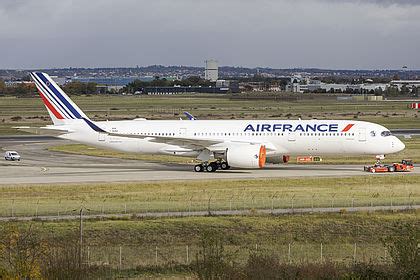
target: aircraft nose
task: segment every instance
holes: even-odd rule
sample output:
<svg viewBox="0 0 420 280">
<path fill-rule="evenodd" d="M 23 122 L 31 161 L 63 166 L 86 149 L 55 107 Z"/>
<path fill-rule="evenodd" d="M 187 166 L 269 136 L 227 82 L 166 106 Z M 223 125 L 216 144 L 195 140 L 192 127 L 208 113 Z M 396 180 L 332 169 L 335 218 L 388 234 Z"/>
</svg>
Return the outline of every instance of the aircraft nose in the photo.
<svg viewBox="0 0 420 280">
<path fill-rule="evenodd" d="M 402 141 L 395 137 L 394 141 L 392 141 L 392 146 L 395 151 L 395 152 L 399 152 L 405 149 L 405 145 Z"/>
</svg>

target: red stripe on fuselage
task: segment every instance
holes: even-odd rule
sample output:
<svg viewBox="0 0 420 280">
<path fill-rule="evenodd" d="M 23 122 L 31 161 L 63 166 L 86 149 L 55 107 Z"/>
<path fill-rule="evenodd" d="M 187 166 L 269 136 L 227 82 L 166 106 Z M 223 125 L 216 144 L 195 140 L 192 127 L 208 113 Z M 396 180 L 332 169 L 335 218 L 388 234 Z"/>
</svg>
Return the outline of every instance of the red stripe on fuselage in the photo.
<svg viewBox="0 0 420 280">
<path fill-rule="evenodd" d="M 342 131 L 342 132 L 346 132 L 350 130 L 354 125 L 355 124 L 348 124 Z"/>
<path fill-rule="evenodd" d="M 47 107 L 54 115 L 57 119 L 64 119 L 62 115 L 57 111 L 49 101 L 42 93 L 40 90 L 39 93 L 44 103 Z"/>
</svg>

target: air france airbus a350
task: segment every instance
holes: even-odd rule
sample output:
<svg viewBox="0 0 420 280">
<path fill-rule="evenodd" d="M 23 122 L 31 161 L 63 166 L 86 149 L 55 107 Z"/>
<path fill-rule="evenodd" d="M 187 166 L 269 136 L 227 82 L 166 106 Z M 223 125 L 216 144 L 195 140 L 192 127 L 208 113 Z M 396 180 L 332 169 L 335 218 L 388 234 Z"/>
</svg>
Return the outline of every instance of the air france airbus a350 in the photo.
<svg viewBox="0 0 420 280">
<path fill-rule="evenodd" d="M 92 121 L 83 112 L 46 73 L 34 72 L 31 76 L 48 111 L 54 125 L 38 128 L 25 128 L 28 131 L 53 135 L 58 137 L 93 146 L 132 153 L 159 154 L 195 157 L 202 162 L 194 167 L 195 172 L 207 171 L 212 172 L 218 169 L 239 168 L 263 168 L 267 162 L 272 163 L 281 163 L 285 155 L 384 155 L 398 152 L 404 149 L 405 145 L 386 128 L 380 125 L 362 121 L 330 120 L 175 120 L 153 120 L 139 119 L 119 121 Z"/>
</svg>

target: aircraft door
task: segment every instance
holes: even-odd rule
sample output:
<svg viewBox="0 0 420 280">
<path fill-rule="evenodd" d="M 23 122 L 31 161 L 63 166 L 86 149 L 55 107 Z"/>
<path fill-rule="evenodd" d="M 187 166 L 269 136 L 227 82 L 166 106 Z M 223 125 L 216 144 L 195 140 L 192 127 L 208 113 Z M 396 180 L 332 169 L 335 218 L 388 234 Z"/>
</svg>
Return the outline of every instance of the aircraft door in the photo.
<svg viewBox="0 0 420 280">
<path fill-rule="evenodd" d="M 184 137 L 186 136 L 186 133 L 187 129 L 185 128 L 180 128 L 179 131 L 179 136 Z"/>
<path fill-rule="evenodd" d="M 365 142 L 366 140 L 366 129 L 364 128 L 360 128 L 358 131 L 358 138 L 359 142 Z"/>
</svg>

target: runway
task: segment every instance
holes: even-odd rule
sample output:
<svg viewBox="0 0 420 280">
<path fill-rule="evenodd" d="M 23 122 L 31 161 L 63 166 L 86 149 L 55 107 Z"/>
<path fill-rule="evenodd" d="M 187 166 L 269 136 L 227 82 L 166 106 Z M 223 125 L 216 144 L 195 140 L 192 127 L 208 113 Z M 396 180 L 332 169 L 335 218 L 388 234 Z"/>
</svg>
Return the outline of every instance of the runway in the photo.
<svg viewBox="0 0 420 280">
<path fill-rule="evenodd" d="M 104 182 L 125 182 L 171 180 L 230 179 L 245 179 L 291 177 L 326 177 L 349 176 L 385 176 L 394 174 L 372 174 L 364 172 L 362 165 L 298 165 L 294 164 L 280 165 L 268 165 L 266 169 L 252 170 L 236 170 L 218 171 L 214 173 L 194 173 L 191 165 L 154 163 L 141 161 L 68 154 L 64 153 L 48 151 L 49 146 L 71 143 L 65 140 L 43 136 L 9 136 L 0 138 L 0 149 L 4 151 L 9 150 L 17 150 L 23 158 L 21 162 L 0 161 L 0 184 L 6 185 L 15 184 L 83 183 Z M 419 174 L 419 168 L 410 174 Z"/>
</svg>

